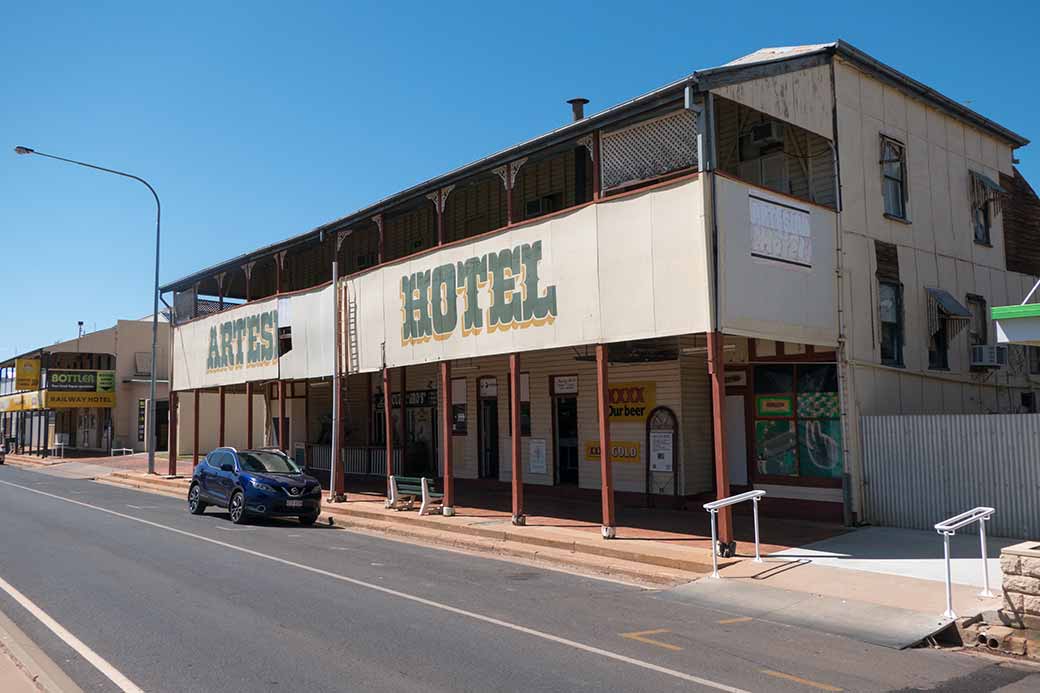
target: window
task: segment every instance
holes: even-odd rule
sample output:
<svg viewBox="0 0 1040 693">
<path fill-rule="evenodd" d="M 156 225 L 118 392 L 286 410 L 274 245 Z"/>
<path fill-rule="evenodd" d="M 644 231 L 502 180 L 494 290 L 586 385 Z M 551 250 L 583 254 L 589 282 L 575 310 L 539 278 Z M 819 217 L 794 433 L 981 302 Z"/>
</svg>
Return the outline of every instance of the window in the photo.
<svg viewBox="0 0 1040 693">
<path fill-rule="evenodd" d="M 901 143 L 886 137 L 882 136 L 881 141 L 881 155 L 882 191 L 885 215 L 900 219 L 907 219 L 906 206 L 907 197 L 906 192 L 906 171 L 905 148 Z"/>
<path fill-rule="evenodd" d="M 881 360 L 884 365 L 903 366 L 903 321 L 902 288 L 900 283 L 882 280 L 879 284 L 879 308 L 881 328 Z"/>
<path fill-rule="evenodd" d="M 989 201 L 984 201 L 973 207 L 974 239 L 976 243 L 984 245 L 991 245 L 990 235 L 991 221 Z"/>
<path fill-rule="evenodd" d="M 838 481 L 843 473 L 843 450 L 836 364 L 807 364 L 755 366 L 753 373 L 754 383 L 754 440 L 757 477 L 779 477 Z"/>
<path fill-rule="evenodd" d="M 520 373 L 520 415 L 519 413 L 521 436 L 531 436 L 531 414 L 529 384 L 529 373 Z M 511 390 L 509 390 L 510 396 L 507 402 L 507 411 L 509 411 L 508 425 L 509 435 L 512 435 L 512 429 L 511 404 Z"/>
<path fill-rule="evenodd" d="M 1029 372 L 1030 375 L 1040 375 L 1040 347 L 1032 346 L 1026 346 L 1027 353 Z"/>
<path fill-rule="evenodd" d="M 283 356 L 292 349 L 292 339 L 291 326 L 278 327 L 279 345 L 279 356 Z"/>
<path fill-rule="evenodd" d="M 938 324 L 936 331 L 929 336 L 929 345 L 928 349 L 929 365 L 929 369 L 941 370 L 945 370 L 949 368 L 948 361 L 948 319 L 945 317 L 940 317 L 937 322 Z"/>
<path fill-rule="evenodd" d="M 985 298 L 977 295 L 969 294 L 967 297 L 967 306 L 971 314 L 969 330 L 969 346 L 976 346 L 988 344 L 988 321 Z"/>
<path fill-rule="evenodd" d="M 1001 185 L 984 174 L 977 171 L 970 171 L 970 185 L 969 194 L 975 243 L 982 245 L 991 245 L 991 232 L 993 217 L 1000 212 L 1002 195 L 1007 192 Z"/>
<path fill-rule="evenodd" d="M 1020 396 L 1021 408 L 1027 413 L 1037 413 L 1037 403 L 1035 393 L 1031 392 L 1023 392 Z"/>
</svg>

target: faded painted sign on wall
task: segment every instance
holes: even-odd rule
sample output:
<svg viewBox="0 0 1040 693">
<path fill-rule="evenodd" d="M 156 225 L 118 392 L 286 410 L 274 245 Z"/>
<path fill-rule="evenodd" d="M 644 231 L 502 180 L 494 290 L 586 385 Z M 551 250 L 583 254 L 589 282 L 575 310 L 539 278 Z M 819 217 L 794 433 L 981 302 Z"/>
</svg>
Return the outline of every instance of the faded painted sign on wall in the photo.
<svg viewBox="0 0 1040 693">
<path fill-rule="evenodd" d="M 178 325 L 174 332 L 174 389 L 179 390 L 275 379 L 296 379 L 330 376 L 333 370 L 335 336 L 332 285 L 322 288 L 235 306 L 216 314 Z"/>
</svg>

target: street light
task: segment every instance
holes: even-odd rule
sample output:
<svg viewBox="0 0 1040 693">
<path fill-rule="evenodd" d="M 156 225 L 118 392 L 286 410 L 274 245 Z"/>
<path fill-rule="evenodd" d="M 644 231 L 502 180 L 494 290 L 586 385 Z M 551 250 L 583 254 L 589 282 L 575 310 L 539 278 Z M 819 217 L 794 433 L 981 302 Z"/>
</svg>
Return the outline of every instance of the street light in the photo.
<svg viewBox="0 0 1040 693">
<path fill-rule="evenodd" d="M 152 186 L 144 179 L 132 174 L 87 163 L 40 152 L 24 146 L 15 146 L 14 151 L 19 155 L 35 155 L 69 163 L 135 180 L 145 185 L 154 197 L 156 204 L 156 236 L 155 269 L 153 295 L 152 340 L 151 349 L 150 401 L 148 415 L 148 474 L 155 474 L 156 428 L 155 424 L 156 410 L 156 383 L 159 277 L 161 204 L 158 195 Z"/>
</svg>

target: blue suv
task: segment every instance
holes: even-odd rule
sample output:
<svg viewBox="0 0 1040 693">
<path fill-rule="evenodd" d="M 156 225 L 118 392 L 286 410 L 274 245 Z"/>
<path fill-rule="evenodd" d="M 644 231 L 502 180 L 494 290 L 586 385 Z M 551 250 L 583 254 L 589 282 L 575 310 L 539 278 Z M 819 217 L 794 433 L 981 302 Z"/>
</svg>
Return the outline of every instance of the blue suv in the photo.
<svg viewBox="0 0 1040 693">
<path fill-rule="evenodd" d="M 195 468 L 188 494 L 189 511 L 193 514 L 202 514 L 209 505 L 227 508 L 232 522 L 242 524 L 251 516 L 286 517 L 297 516 L 302 525 L 312 525 L 319 517 L 321 506 L 321 486 L 317 479 L 305 474 L 287 455 L 277 450 L 251 450 L 241 451 L 228 447 L 214 449 Z"/>
</svg>

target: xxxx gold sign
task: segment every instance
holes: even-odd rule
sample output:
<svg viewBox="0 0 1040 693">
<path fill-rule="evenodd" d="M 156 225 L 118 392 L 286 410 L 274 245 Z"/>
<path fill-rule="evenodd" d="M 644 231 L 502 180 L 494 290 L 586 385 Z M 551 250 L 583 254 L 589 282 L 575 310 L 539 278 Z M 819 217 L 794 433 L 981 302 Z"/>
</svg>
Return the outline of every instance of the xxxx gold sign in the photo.
<svg viewBox="0 0 1040 693">
<path fill-rule="evenodd" d="M 278 355 L 276 344 L 276 337 L 278 330 L 278 309 L 272 309 L 264 312 L 228 320 L 211 326 L 209 336 L 209 344 L 205 371 L 209 373 L 267 366 L 277 361 Z"/>
<path fill-rule="evenodd" d="M 556 285 L 541 286 L 539 270 L 542 257 L 541 240 L 458 261 L 402 276 L 400 286 L 401 314 L 402 321 L 401 342 L 404 346 L 449 338 L 461 331 L 462 337 L 552 324 L 557 315 Z"/>
<path fill-rule="evenodd" d="M 639 463 L 641 460 L 641 444 L 638 442 L 622 441 L 611 441 L 610 448 L 610 461 L 618 463 Z M 598 441 L 585 442 L 585 457 L 586 461 L 599 461 L 600 457 L 600 446 Z"/>
</svg>

